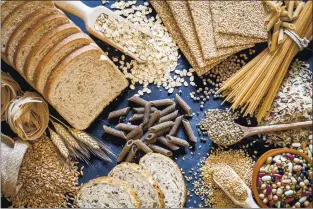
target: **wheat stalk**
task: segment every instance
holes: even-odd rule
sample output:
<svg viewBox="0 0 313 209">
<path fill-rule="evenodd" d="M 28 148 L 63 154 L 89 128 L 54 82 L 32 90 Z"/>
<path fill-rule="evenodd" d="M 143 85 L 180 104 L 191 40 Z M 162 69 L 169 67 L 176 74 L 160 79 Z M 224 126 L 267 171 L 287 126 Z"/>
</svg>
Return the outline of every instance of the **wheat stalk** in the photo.
<svg viewBox="0 0 313 209">
<path fill-rule="evenodd" d="M 91 137 L 91 136 L 84 132 L 73 128 L 68 128 L 68 129 L 75 138 L 89 147 L 96 150 L 100 150 L 100 146 L 98 142 Z"/>
<path fill-rule="evenodd" d="M 62 156 L 66 159 L 70 158 L 69 157 L 69 151 L 66 146 L 61 136 L 59 135 L 55 132 L 49 128 L 49 129 L 51 140 L 56 147 L 59 151 Z"/>
</svg>

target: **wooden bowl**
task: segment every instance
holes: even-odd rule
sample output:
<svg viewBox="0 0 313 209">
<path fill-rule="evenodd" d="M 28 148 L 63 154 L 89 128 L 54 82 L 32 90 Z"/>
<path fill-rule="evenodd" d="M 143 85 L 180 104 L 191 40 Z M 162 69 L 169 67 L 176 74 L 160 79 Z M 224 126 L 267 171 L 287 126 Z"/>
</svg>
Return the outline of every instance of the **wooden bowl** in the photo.
<svg viewBox="0 0 313 209">
<path fill-rule="evenodd" d="M 275 149 L 268 151 L 261 156 L 256 163 L 253 170 L 252 183 L 252 191 L 256 201 L 259 206 L 263 208 L 268 208 L 268 206 L 267 205 L 263 203 L 259 197 L 259 194 L 257 190 L 257 184 L 256 186 L 257 181 L 257 177 L 260 169 L 267 159 L 267 158 L 271 156 L 272 157 L 279 154 L 284 153 L 290 153 L 301 156 L 302 157 L 309 163 L 312 165 L 312 159 L 309 158 L 305 153 L 297 151 L 297 150 L 286 148 L 278 148 L 280 149 Z M 306 208 L 312 208 L 312 201 L 309 206 Z"/>
</svg>

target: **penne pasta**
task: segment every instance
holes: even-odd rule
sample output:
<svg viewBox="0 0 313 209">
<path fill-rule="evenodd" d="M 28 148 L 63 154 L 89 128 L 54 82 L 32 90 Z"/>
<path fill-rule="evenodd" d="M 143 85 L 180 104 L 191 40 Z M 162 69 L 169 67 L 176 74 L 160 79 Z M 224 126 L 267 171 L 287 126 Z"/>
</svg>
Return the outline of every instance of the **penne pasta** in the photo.
<svg viewBox="0 0 313 209">
<path fill-rule="evenodd" d="M 169 106 L 161 111 L 160 116 L 162 117 L 172 112 L 176 109 L 176 104 L 173 104 Z"/>
<path fill-rule="evenodd" d="M 151 108 L 152 104 L 153 103 L 149 102 L 147 103 L 146 104 L 144 108 L 143 121 L 143 123 L 144 125 L 148 123 L 150 115 Z"/>
<path fill-rule="evenodd" d="M 280 12 L 281 12 L 280 4 L 279 6 L 276 2 L 272 1 L 266 1 L 264 2 L 268 5 L 274 10 L 279 13 Z"/>
<path fill-rule="evenodd" d="M 130 101 L 141 106 L 145 106 L 147 102 L 147 101 L 143 99 L 138 96 L 134 96 L 128 99 L 128 101 Z"/>
<path fill-rule="evenodd" d="M 295 30 L 296 29 L 295 25 L 287 22 L 282 22 L 281 26 L 290 30 Z"/>
<path fill-rule="evenodd" d="M 128 140 L 131 139 L 135 139 L 140 138 L 143 134 L 143 128 L 142 130 L 143 124 L 140 124 L 139 126 L 126 135 L 126 137 Z"/>
<path fill-rule="evenodd" d="M 124 133 L 124 132 L 117 130 L 113 128 L 109 127 L 105 125 L 103 125 L 103 130 L 104 128 L 105 133 L 107 133 L 114 136 L 124 139 L 126 139 L 126 137 Z"/>
<path fill-rule="evenodd" d="M 161 136 L 165 134 L 168 134 L 171 129 L 171 127 L 167 127 L 169 128 L 166 128 L 156 132 L 153 132 L 157 135 L 155 136 Z"/>
<path fill-rule="evenodd" d="M 277 46 L 278 39 L 279 33 L 279 31 L 275 31 L 277 32 L 273 33 L 272 38 L 271 47 L 270 48 L 270 52 L 272 52 L 276 50 Z"/>
<path fill-rule="evenodd" d="M 138 127 L 138 126 L 130 124 L 122 123 L 118 123 L 120 124 L 117 124 L 115 128 L 116 128 L 123 131 L 131 131 Z"/>
<path fill-rule="evenodd" d="M 146 153 L 153 152 L 145 143 L 140 140 L 135 140 L 134 142 L 137 146 L 137 147 Z"/>
<path fill-rule="evenodd" d="M 144 107 L 136 107 L 138 108 L 133 108 L 134 112 L 136 113 L 143 114 L 144 112 Z M 153 107 L 152 106 L 150 112 L 152 113 L 158 110 L 157 108 Z"/>
<path fill-rule="evenodd" d="M 166 137 L 169 141 L 171 143 L 181 146 L 185 147 L 189 147 L 190 146 L 188 142 L 187 141 L 180 138 L 168 135 Z"/>
<path fill-rule="evenodd" d="M 176 95 L 176 100 L 178 104 L 185 112 L 188 116 L 191 116 L 192 110 L 190 106 L 177 94 Z"/>
<path fill-rule="evenodd" d="M 269 30 L 268 35 L 268 48 L 272 47 L 271 46 L 272 38 L 272 34 Z"/>
<path fill-rule="evenodd" d="M 135 145 L 133 145 L 130 150 L 127 156 L 125 161 L 127 162 L 131 162 L 134 158 L 136 154 L 136 153 L 138 150 L 137 146 Z"/>
<path fill-rule="evenodd" d="M 174 151 L 178 150 L 179 148 L 180 147 L 174 144 L 170 143 L 168 139 L 162 136 L 161 136 L 157 138 L 158 141 L 170 149 Z"/>
<path fill-rule="evenodd" d="M 151 148 L 154 152 L 159 153 L 166 156 L 171 157 L 173 154 L 171 151 L 156 145 L 151 144 L 147 145 L 150 147 L 148 148 Z"/>
<path fill-rule="evenodd" d="M 277 12 L 273 10 L 271 10 L 271 11 L 267 16 L 265 19 L 265 22 L 269 22 L 275 15 Z"/>
<path fill-rule="evenodd" d="M 184 119 L 183 118 L 182 122 L 187 135 L 190 141 L 195 142 L 197 142 L 197 137 L 195 136 L 191 126 L 188 120 Z"/>
<path fill-rule="evenodd" d="M 290 20 L 289 16 L 284 16 L 286 17 L 280 17 L 280 20 L 284 22 L 291 22 L 291 18 Z"/>
<path fill-rule="evenodd" d="M 145 141 L 150 144 L 153 143 L 155 143 L 157 138 L 157 137 L 156 133 L 149 133 L 146 138 Z"/>
<path fill-rule="evenodd" d="M 157 132 L 161 130 L 165 129 L 169 127 L 171 127 L 175 124 L 174 123 L 173 121 L 165 121 L 167 122 L 160 123 L 156 125 L 149 128 L 149 131 L 154 132 L 152 133 Z"/>
<path fill-rule="evenodd" d="M 156 111 L 153 113 L 152 113 L 150 118 L 147 124 L 144 128 L 145 129 L 147 129 L 154 125 L 157 120 L 159 119 L 161 111 L 158 110 Z"/>
<path fill-rule="evenodd" d="M 164 123 L 162 122 L 170 121 L 176 119 L 176 118 L 178 115 L 178 110 L 177 110 L 173 112 L 160 118 L 159 121 L 159 123 Z"/>
<path fill-rule="evenodd" d="M 294 0 L 290 1 L 289 2 L 289 3 L 287 7 L 288 16 L 291 20 L 293 16 L 293 14 L 295 2 Z"/>
<path fill-rule="evenodd" d="M 292 19 L 293 20 L 297 19 L 299 15 L 303 9 L 305 4 L 306 3 L 302 2 L 297 5 L 296 9 L 293 14 Z"/>
<path fill-rule="evenodd" d="M 161 100 L 156 100 L 152 101 L 153 105 L 157 107 L 162 106 L 166 106 L 174 104 L 174 101 L 170 99 L 159 99 Z"/>
<path fill-rule="evenodd" d="M 133 140 L 129 140 L 125 145 L 117 158 L 117 162 L 121 162 L 125 157 L 127 153 L 128 153 L 131 148 L 133 144 Z"/>
<path fill-rule="evenodd" d="M 276 22 L 277 22 L 279 18 L 279 14 L 277 12 L 270 20 L 267 25 L 266 28 L 267 31 L 270 31 Z"/>
<path fill-rule="evenodd" d="M 176 118 L 174 122 L 174 124 L 171 129 L 169 133 L 169 135 L 172 135 L 170 136 L 176 135 L 177 132 L 182 121 L 183 117 L 184 116 L 180 116 Z"/>
<path fill-rule="evenodd" d="M 277 43 L 279 44 L 283 41 L 284 35 L 284 29 L 281 27 L 279 32 L 278 39 Z"/>
<path fill-rule="evenodd" d="M 125 108 L 111 112 L 108 116 L 108 120 L 109 119 L 115 118 L 127 115 L 128 111 L 129 113 L 130 107 L 127 107 Z"/>
</svg>

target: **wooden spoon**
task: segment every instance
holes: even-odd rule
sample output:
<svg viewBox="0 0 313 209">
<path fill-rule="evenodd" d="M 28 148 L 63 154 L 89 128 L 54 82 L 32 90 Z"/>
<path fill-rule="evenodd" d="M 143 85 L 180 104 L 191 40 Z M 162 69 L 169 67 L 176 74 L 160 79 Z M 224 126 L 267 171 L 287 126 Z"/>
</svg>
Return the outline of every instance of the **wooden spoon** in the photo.
<svg viewBox="0 0 313 209">
<path fill-rule="evenodd" d="M 299 128 L 304 128 L 313 126 L 313 125 L 312 121 L 306 121 L 304 122 L 300 122 L 285 124 L 271 125 L 267 126 L 249 127 L 244 126 L 236 124 L 238 125 L 243 132 L 243 134 L 241 138 L 238 138 L 238 140 L 228 141 L 227 144 L 223 144 L 223 143 L 213 138 L 211 140 L 215 143 L 224 146 L 229 146 L 239 142 L 240 141 L 247 137 L 259 134 L 264 133 L 274 132 L 287 130 Z"/>
<path fill-rule="evenodd" d="M 233 202 L 235 204 L 243 208 L 259 208 L 259 207 L 256 203 L 253 198 L 252 193 L 249 187 L 241 180 L 242 185 L 246 188 L 248 196 L 248 198 L 244 201 L 243 202 L 239 201 L 229 193 L 229 191 L 223 186 L 223 182 L 220 178 L 219 180 L 214 174 L 213 176 L 213 180 L 224 192 Z M 231 170 L 232 170 L 233 173 L 232 175 L 237 178 L 240 178 L 234 170 L 233 172 L 232 168 L 227 165 L 226 166 L 230 168 L 227 168 Z"/>
<path fill-rule="evenodd" d="M 84 21 L 88 32 L 96 37 L 112 46 L 133 58 L 139 62 L 144 62 L 135 54 L 126 50 L 123 46 L 109 38 L 107 38 L 104 34 L 100 32 L 95 29 L 95 25 L 96 21 L 101 14 L 104 14 L 117 20 L 122 24 L 128 25 L 132 28 L 135 28 L 136 30 L 149 36 L 152 36 L 150 32 L 146 28 L 142 28 L 138 26 L 133 24 L 124 18 L 119 15 L 115 13 L 111 10 L 103 6 L 99 6 L 94 8 L 89 7 L 80 1 L 54 1 L 57 7 L 78 17 Z"/>
</svg>

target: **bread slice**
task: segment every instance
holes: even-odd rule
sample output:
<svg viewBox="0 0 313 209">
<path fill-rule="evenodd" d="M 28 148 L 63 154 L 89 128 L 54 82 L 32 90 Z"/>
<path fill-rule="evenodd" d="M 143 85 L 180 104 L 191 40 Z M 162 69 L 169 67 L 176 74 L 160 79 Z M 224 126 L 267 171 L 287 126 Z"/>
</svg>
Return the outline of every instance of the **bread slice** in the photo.
<svg viewBox="0 0 313 209">
<path fill-rule="evenodd" d="M 1 52 L 5 54 L 7 43 L 11 35 L 18 26 L 22 21 L 28 18 L 28 17 L 31 13 L 39 8 L 44 8 L 42 7 L 49 8 L 56 8 L 53 2 L 51 1 L 24 1 L 26 2 L 22 4 L 14 9 L 5 19 L 2 24 L 1 29 L 1 33 L 2 45 Z M 10 3 L 11 5 L 11 2 L 7 2 Z"/>
<path fill-rule="evenodd" d="M 23 39 L 18 45 L 16 52 L 14 56 L 14 63 L 16 70 L 22 74 L 24 74 L 23 72 L 24 64 L 28 55 L 36 44 L 38 43 L 45 34 L 49 33 L 59 26 L 70 22 L 70 21 L 65 15 L 61 14 L 53 14 L 45 18 L 41 21 L 34 25 L 34 27 L 29 30 Z"/>
<path fill-rule="evenodd" d="M 153 179 L 152 175 L 140 166 L 133 163 L 129 163 L 125 162 L 114 167 L 110 172 L 108 176 L 122 180 L 123 180 L 132 185 L 136 190 L 140 200 L 142 208 L 164 208 L 164 195 L 159 186 L 157 182 Z"/>
<path fill-rule="evenodd" d="M 0 1 L 2 2 L 1 5 L 1 24 L 2 24 L 4 20 L 13 10 L 25 2 L 21 1 Z"/>
<path fill-rule="evenodd" d="M 39 8 L 39 9 L 33 12 L 28 18 L 21 22 L 21 24 L 14 31 L 10 37 L 8 41 L 6 50 L 6 54 L 10 63 L 13 63 L 14 54 L 15 54 L 17 47 L 20 42 L 24 37 L 28 31 L 29 30 L 38 22 L 42 19 L 49 15 L 54 14 L 58 14 L 62 13 L 61 11 L 55 8 Z"/>
<path fill-rule="evenodd" d="M 91 38 L 84 33 L 82 31 L 81 33 L 77 33 L 70 36 L 66 38 L 54 46 L 41 60 L 35 69 L 33 78 L 34 78 L 33 82 L 36 89 L 38 91 L 42 94 L 43 94 L 46 82 L 51 72 L 62 59 L 69 54 L 75 50 L 76 50 L 93 42 Z"/>
<path fill-rule="evenodd" d="M 64 39 L 69 36 L 76 33 L 81 32 L 81 31 L 75 24 L 71 23 L 67 23 L 67 24 L 62 25 L 54 29 L 50 32 L 45 34 L 40 41 L 36 44 L 28 55 L 25 62 L 23 71 L 27 79 L 32 83 L 33 83 L 34 78 L 33 80 L 35 70 L 38 64 L 41 60 L 56 44 Z"/>
<path fill-rule="evenodd" d="M 134 188 L 126 182 L 121 180 L 109 177 L 100 177 L 90 181 L 82 186 L 79 190 L 77 194 L 75 203 L 76 203 L 78 207 L 83 208 L 140 208 L 140 202 L 137 194 Z"/>
<path fill-rule="evenodd" d="M 81 48 L 68 55 L 59 63 L 50 75 L 46 84 L 44 94 L 46 98 L 63 117 L 74 127 L 81 130 L 86 129 L 95 118 L 102 112 L 103 108 L 109 104 L 114 99 L 128 86 L 128 82 L 125 77 L 117 68 L 113 63 L 102 51 L 99 47 L 93 44 Z"/>
<path fill-rule="evenodd" d="M 164 194 L 165 198 L 165 208 L 183 208 L 186 200 L 187 192 L 186 187 L 183 176 L 180 169 L 174 161 L 168 157 L 157 153 L 148 153 L 141 158 L 139 164 L 140 165 L 152 174 L 153 178 L 158 182 L 160 187 Z"/>
</svg>

